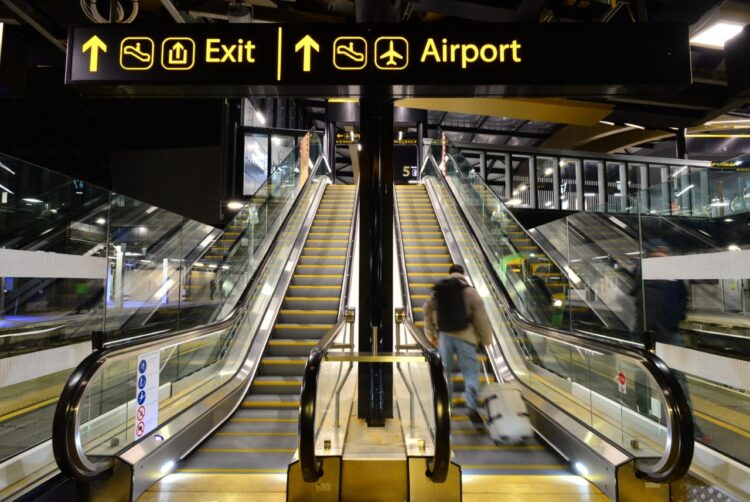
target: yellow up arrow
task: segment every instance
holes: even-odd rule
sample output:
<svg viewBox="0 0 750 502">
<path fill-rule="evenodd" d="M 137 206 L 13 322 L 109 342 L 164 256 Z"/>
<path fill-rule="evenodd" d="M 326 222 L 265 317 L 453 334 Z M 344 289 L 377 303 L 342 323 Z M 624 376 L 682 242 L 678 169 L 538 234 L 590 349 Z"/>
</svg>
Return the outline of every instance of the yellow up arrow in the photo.
<svg viewBox="0 0 750 502">
<path fill-rule="evenodd" d="M 309 35 L 307 35 L 299 41 L 295 46 L 295 52 L 300 52 L 298 51 L 303 50 L 303 72 L 311 72 L 311 51 L 313 50 L 319 53 L 319 44 Z"/>
<path fill-rule="evenodd" d="M 107 53 L 107 46 L 98 36 L 94 35 L 88 41 L 83 44 L 82 49 L 83 53 L 90 51 L 89 71 L 93 73 L 98 71 L 98 67 L 99 51 Z"/>
</svg>

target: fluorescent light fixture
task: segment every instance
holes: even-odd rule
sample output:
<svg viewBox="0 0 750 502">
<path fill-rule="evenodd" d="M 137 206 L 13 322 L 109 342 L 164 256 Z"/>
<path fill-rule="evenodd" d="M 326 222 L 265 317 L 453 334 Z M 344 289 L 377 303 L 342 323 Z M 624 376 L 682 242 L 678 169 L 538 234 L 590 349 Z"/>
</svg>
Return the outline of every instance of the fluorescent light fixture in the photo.
<svg viewBox="0 0 750 502">
<path fill-rule="evenodd" d="M 544 172 L 544 176 L 552 176 L 553 174 L 553 168 L 549 167 L 551 168 L 546 168 Z"/>
<path fill-rule="evenodd" d="M 155 206 L 151 206 L 150 208 L 146 210 L 145 214 L 152 214 L 154 212 L 159 208 Z"/>
<path fill-rule="evenodd" d="M 553 302 L 553 306 L 556 307 L 561 307 L 563 303 L 562 300 L 558 299 L 555 299 Z"/>
<path fill-rule="evenodd" d="M 741 251 L 741 248 L 735 244 L 732 244 L 728 246 L 728 250 L 731 251 Z"/>
<path fill-rule="evenodd" d="M 702 30 L 698 31 L 695 35 L 690 38 L 690 44 L 715 49 L 723 49 L 726 42 L 740 33 L 743 28 L 743 24 L 729 21 L 720 20 Z"/>
<path fill-rule="evenodd" d="M 536 257 L 535 253 L 530 253 L 529 257 L 530 256 L 532 258 Z"/>
<path fill-rule="evenodd" d="M 584 477 L 588 476 L 589 475 L 589 471 L 587 467 L 583 464 L 579 462 L 575 462 L 574 466 L 573 466 L 575 471 L 580 475 Z"/>
<path fill-rule="evenodd" d="M 0 62 L 2 59 L 2 53 L 3 39 L 4 23 L 2 22 L 0 22 Z"/>
<path fill-rule="evenodd" d="M 41 203 L 44 201 L 38 199 L 32 198 L 23 198 L 22 200 L 26 202 L 34 204 Z"/>
<path fill-rule="evenodd" d="M 585 193 L 583 194 L 587 197 L 595 197 L 599 194 L 595 193 Z"/>
<path fill-rule="evenodd" d="M 0 161 L 0 168 L 1 168 L 7 171 L 13 175 L 15 175 L 15 172 L 13 171 L 8 167 L 2 163 Z M 0 23 L 0 27 L 2 24 L 3 23 Z"/>
<path fill-rule="evenodd" d="M 508 200 L 506 203 L 506 205 L 511 206 L 520 205 L 522 202 L 522 200 L 517 198 L 515 198 Z"/>
<path fill-rule="evenodd" d="M 734 221 L 732 218 L 728 218 L 724 219 L 724 222 L 730 223 Z"/>
<path fill-rule="evenodd" d="M 362 150 L 362 146 L 359 142 L 357 145 L 357 150 L 360 151 Z"/>
<path fill-rule="evenodd" d="M 722 207 L 729 206 L 729 202 L 723 201 L 715 201 L 717 202 L 713 202 L 709 205 L 712 207 Z"/>
<path fill-rule="evenodd" d="M 614 126 L 615 124 L 615 123 L 610 121 L 601 120 L 598 122 L 605 125 Z"/>
<path fill-rule="evenodd" d="M 617 218 L 613 216 L 609 216 L 608 219 L 621 228 L 626 229 L 627 229 L 627 224 L 626 224 Z"/>
<path fill-rule="evenodd" d="M 218 268 L 218 265 L 216 264 L 209 264 L 208 267 L 212 269 L 214 269 Z"/>
<path fill-rule="evenodd" d="M 726 120 L 718 120 L 706 122 L 705 125 L 710 125 L 731 124 L 746 124 L 750 125 L 750 119 L 728 119 Z"/>
<path fill-rule="evenodd" d="M 398 139 L 400 142 L 403 138 L 403 131 L 399 131 L 398 134 Z"/>
<path fill-rule="evenodd" d="M 256 110 L 255 112 L 255 116 L 258 121 L 263 125 L 267 124 L 266 123 L 266 119 L 265 117 L 260 111 Z"/>
<path fill-rule="evenodd" d="M 350 132 L 350 140 L 353 142 L 355 139 L 355 133 L 352 129 Z"/>
<path fill-rule="evenodd" d="M 222 265 L 221 269 L 224 270 L 228 270 L 229 268 L 229 266 L 227 265 Z"/>
<path fill-rule="evenodd" d="M 96 220 L 96 223 L 100 225 L 104 225 L 106 223 L 106 219 L 101 217 Z"/>
<path fill-rule="evenodd" d="M 0 188 L 2 189 L 6 192 L 12 194 L 14 194 L 15 193 L 6 187 L 0 184 Z"/>
<path fill-rule="evenodd" d="M 227 208 L 231 210 L 238 210 L 242 208 L 243 207 L 243 203 L 238 201 L 231 201 L 227 203 Z"/>
<path fill-rule="evenodd" d="M 685 171 L 688 167 L 689 166 L 684 166 L 682 167 L 674 173 L 673 173 L 672 177 L 677 177 L 681 172 Z"/>
<path fill-rule="evenodd" d="M 625 122 L 624 125 L 632 128 L 644 130 L 645 128 L 646 127 L 635 124 Z"/>
<path fill-rule="evenodd" d="M 677 197 L 681 196 L 693 188 L 694 188 L 694 185 L 692 184 L 690 185 L 684 189 L 676 193 L 675 196 Z"/>
</svg>

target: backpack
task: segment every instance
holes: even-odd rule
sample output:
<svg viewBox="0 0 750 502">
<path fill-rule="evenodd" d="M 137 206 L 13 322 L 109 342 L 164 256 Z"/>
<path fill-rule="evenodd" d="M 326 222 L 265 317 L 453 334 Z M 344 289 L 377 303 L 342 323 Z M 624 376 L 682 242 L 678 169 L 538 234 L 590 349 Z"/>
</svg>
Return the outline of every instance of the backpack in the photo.
<svg viewBox="0 0 750 502">
<path fill-rule="evenodd" d="M 463 290 L 469 286 L 462 281 L 454 277 L 450 277 L 442 280 L 434 286 L 434 291 L 437 304 L 438 319 L 437 322 L 439 330 L 448 332 L 453 331 L 459 331 L 468 327 L 470 322 L 464 297 Z"/>
</svg>

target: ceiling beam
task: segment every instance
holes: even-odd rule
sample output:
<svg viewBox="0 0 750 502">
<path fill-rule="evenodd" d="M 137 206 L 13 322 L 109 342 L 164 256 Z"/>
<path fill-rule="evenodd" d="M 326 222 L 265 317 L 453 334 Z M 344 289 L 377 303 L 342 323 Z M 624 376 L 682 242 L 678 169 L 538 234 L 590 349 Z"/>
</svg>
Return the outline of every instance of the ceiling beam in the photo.
<svg viewBox="0 0 750 502">
<path fill-rule="evenodd" d="M 444 131 L 449 132 L 455 132 L 475 135 L 477 134 L 503 136 L 513 136 L 525 138 L 539 139 L 546 138 L 547 134 L 539 133 L 521 132 L 509 130 L 503 131 L 503 130 L 483 128 L 457 126 L 433 124 L 427 124 L 428 129 L 435 129 L 439 128 Z"/>
<path fill-rule="evenodd" d="M 395 101 L 396 106 L 447 112 L 489 116 L 558 123 L 590 126 L 595 124 L 610 114 L 614 108 L 612 104 L 569 100 L 557 98 L 406 98 Z"/>
<path fill-rule="evenodd" d="M 61 51 L 66 52 L 66 45 L 64 41 L 56 37 L 52 34 L 54 27 L 53 23 L 47 19 L 41 12 L 28 2 L 21 0 L 1 0 L 3 4 L 7 6 L 15 15 L 34 29 Z"/>
</svg>

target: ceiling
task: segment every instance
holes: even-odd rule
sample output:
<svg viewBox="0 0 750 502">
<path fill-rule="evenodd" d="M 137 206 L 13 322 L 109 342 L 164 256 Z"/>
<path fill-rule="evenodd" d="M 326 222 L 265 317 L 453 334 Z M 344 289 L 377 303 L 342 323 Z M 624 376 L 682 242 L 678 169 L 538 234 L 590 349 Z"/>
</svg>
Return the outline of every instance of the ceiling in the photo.
<svg viewBox="0 0 750 502">
<path fill-rule="evenodd" d="M 442 23 L 458 21 L 489 22 L 535 22 L 682 23 L 693 25 L 723 2 L 717 0 L 335 0 L 141 0 L 134 24 L 146 26 L 177 23 L 226 23 L 231 16 L 233 21 L 256 22 L 375 22 Z M 687 128 L 691 131 L 704 131 L 706 122 L 722 117 L 731 119 L 750 118 L 749 102 L 731 96 L 726 84 L 723 51 L 691 46 L 694 83 L 673 96 L 616 96 L 579 100 L 591 107 L 606 105 L 608 112 L 602 119 L 616 125 L 596 124 L 582 125 L 574 120 L 576 114 L 571 111 L 567 120 L 564 115 L 522 117 L 520 113 L 499 111 L 486 115 L 459 109 L 428 111 L 429 130 L 433 135 L 439 126 L 454 140 L 522 146 L 544 146 L 601 151 L 635 152 L 647 149 L 656 153 L 669 150 L 657 146 L 674 139 L 674 128 Z M 33 52 L 30 65 L 64 65 L 63 53 L 69 24 L 89 24 L 78 0 L 0 0 L 0 21 L 21 25 L 27 34 L 29 50 Z M 119 0 L 123 7 L 122 16 L 128 16 L 132 8 L 131 0 Z M 97 0 L 102 15 L 108 15 L 109 0 Z M 750 15 L 750 1 L 735 2 Z M 626 122 L 647 128 L 643 130 L 622 126 Z M 313 108 L 322 104 L 307 100 Z M 713 130 L 725 130 L 718 126 L 708 126 Z"/>
</svg>

